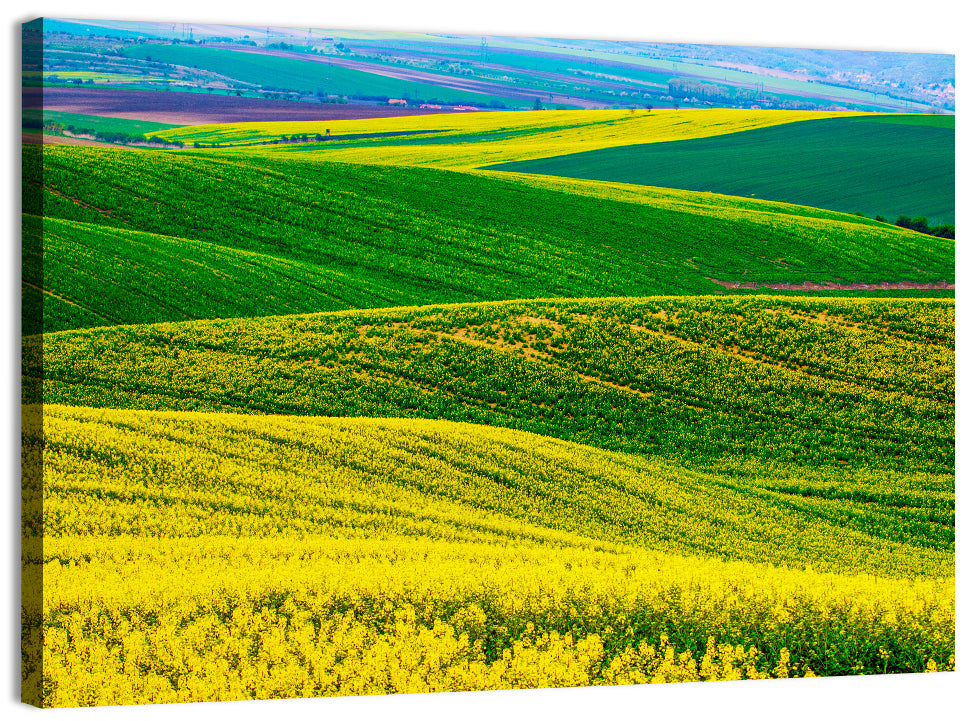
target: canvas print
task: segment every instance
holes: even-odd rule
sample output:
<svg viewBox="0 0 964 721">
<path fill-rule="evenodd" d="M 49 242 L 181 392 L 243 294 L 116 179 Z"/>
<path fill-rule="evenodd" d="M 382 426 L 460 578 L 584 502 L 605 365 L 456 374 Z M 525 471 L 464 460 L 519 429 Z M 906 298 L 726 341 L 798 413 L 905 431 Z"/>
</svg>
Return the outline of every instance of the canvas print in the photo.
<svg viewBox="0 0 964 721">
<path fill-rule="evenodd" d="M 945 55 L 174 23 L 42 18 L 23 24 L 22 700 L 49 707 L 936 672 L 954 670 L 954 57 Z"/>
</svg>

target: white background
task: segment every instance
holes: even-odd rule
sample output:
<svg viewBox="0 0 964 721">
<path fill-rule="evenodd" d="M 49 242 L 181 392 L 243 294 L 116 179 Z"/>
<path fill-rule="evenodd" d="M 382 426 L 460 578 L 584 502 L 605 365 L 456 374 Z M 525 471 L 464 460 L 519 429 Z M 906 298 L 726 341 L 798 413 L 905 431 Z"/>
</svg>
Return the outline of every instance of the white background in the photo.
<svg viewBox="0 0 964 721">
<path fill-rule="evenodd" d="M 611 0 L 483 0 L 475 2 L 432 0 L 344 0 L 337 2 L 288 1 L 253 4 L 180 0 L 135 4 L 113 0 L 87 2 L 43 2 L 6 9 L 7 104 L 2 119 L 7 127 L 3 142 L 4 226 L 2 299 L 0 303 L 0 378 L 0 476 L 5 523 L 0 578 L 0 707 L 6 718 L 22 719 L 40 712 L 19 704 L 19 438 L 19 250 L 20 162 L 19 101 L 20 23 L 38 17 L 125 19 L 382 30 L 445 31 L 473 34 L 603 38 L 646 41 L 946 53 L 961 55 L 964 25 L 955 0 L 903 0 L 898 3 L 858 2 L 838 0 L 683 0 L 677 5 Z M 244 721 L 277 714 L 288 718 L 362 719 L 582 719 L 665 717 L 684 719 L 703 716 L 725 719 L 917 719 L 962 717 L 960 672 L 908 676 L 691 684 L 595 689 L 573 689 L 133 707 L 47 711 L 50 717 L 67 720 L 135 719 L 198 719 L 227 715 Z"/>
</svg>

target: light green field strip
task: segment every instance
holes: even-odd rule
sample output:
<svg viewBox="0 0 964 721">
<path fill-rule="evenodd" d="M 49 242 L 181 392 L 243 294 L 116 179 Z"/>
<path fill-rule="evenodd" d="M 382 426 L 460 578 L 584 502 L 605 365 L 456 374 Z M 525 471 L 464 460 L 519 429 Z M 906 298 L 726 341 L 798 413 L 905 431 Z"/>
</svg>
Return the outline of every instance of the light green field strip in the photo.
<svg viewBox="0 0 964 721">
<path fill-rule="evenodd" d="M 89 80 L 101 83 L 137 82 L 168 83 L 177 82 L 177 79 L 154 77 L 140 73 L 118 73 L 87 71 L 46 71 L 42 73 L 38 71 L 25 71 L 22 75 L 26 78 L 38 79 L 42 76 L 43 80 L 49 81 L 53 79 L 66 80 Z"/>
<path fill-rule="evenodd" d="M 111 132 L 122 132 L 130 134 L 141 134 L 145 132 L 156 131 L 180 126 L 172 124 L 84 114 L 55 111 L 40 109 L 23 109 L 22 116 L 24 127 L 34 127 L 38 128 L 46 124 L 56 124 L 64 127 L 72 126 L 74 133 L 84 130 Z"/>
<path fill-rule="evenodd" d="M 509 179 L 526 186 L 570 194 L 687 213 L 732 221 L 767 224 L 777 233 L 794 234 L 801 232 L 814 233 L 810 237 L 817 243 L 822 228 L 849 229 L 849 234 L 855 239 L 867 231 L 870 224 L 876 232 L 887 234 L 903 230 L 894 226 L 876 223 L 852 214 L 782 202 L 705 192 L 604 181 L 504 171 L 493 171 L 482 168 L 464 172 L 494 179 Z M 884 245 L 895 250 L 917 238 L 903 233 L 900 238 L 884 239 L 884 235 L 879 236 Z M 938 246 L 954 243 L 948 239 L 936 239 Z"/>
<path fill-rule="evenodd" d="M 472 168 L 495 163 L 539 158 L 624 145 L 707 137 L 751 129 L 838 115 L 826 112 L 718 110 L 692 111 L 658 110 L 654 111 L 602 110 L 461 113 L 361 120 L 247 123 L 187 127 L 151 134 L 163 139 L 226 145 L 264 143 L 286 136 L 306 134 L 312 137 L 331 131 L 330 138 L 320 143 L 254 147 L 251 152 L 290 152 L 314 158 L 344 162 L 420 165 L 456 169 Z M 361 134 L 399 135 L 385 148 L 386 137 L 371 147 L 339 147 L 338 136 Z M 417 136 L 401 135 L 414 132 L 425 133 Z M 431 141 L 445 136 L 446 142 Z"/>
</svg>

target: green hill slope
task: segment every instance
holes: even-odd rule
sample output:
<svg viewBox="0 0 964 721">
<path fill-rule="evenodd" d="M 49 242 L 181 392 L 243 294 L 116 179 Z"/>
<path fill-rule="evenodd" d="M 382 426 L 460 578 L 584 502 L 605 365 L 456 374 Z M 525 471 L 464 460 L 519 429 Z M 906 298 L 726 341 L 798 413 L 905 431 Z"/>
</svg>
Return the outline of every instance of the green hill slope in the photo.
<svg viewBox="0 0 964 721">
<path fill-rule="evenodd" d="M 673 191 L 601 197 L 599 183 L 572 181 L 552 183 L 536 177 L 462 173 L 421 168 L 363 166 L 215 153 L 184 153 L 50 146 L 24 148 L 24 212 L 126 232 L 91 232 L 89 228 L 51 223 L 51 274 L 31 281 L 51 298 L 64 297 L 92 311 L 92 315 L 52 309 L 49 330 L 103 323 L 105 318 L 125 323 L 192 316 L 310 311 L 520 298 L 713 293 L 722 287 L 707 278 L 746 282 L 802 282 L 953 281 L 953 243 L 853 217 L 784 205 Z M 163 290 L 179 288 L 182 307 L 149 311 L 134 292 L 129 305 L 113 296 L 107 309 L 103 282 L 63 274 L 82 236 L 90 274 L 111 254 L 126 259 L 109 273 L 120 289 L 145 286 L 144 265 L 132 257 L 135 231 L 170 236 L 151 241 L 155 270 L 145 284 Z M 279 269 L 294 264 L 311 279 L 317 293 L 276 293 Z M 267 301 L 238 301 L 232 289 L 244 284 Z M 250 275 L 242 281 L 240 257 L 248 258 Z M 188 249 L 194 263 L 187 269 L 180 255 Z"/>
<path fill-rule="evenodd" d="M 677 458 L 692 465 L 738 472 L 755 464 L 812 468 L 953 472 L 953 303 L 937 300 L 855 300 L 705 297 L 511 302 L 114 328 L 46 334 L 42 344 L 27 342 L 24 353 L 24 377 L 44 380 L 44 402 L 96 406 L 341 416 L 386 416 L 439 418 L 520 429 L 608 449 Z"/>
<path fill-rule="evenodd" d="M 24 215 L 23 220 L 24 242 L 24 332 L 29 334 L 37 331 L 203 318 L 277 315 L 351 306 L 378 306 L 404 297 L 402 293 L 391 296 L 344 275 L 314 264 L 215 244 L 101 225 Z"/>
<path fill-rule="evenodd" d="M 543 159 L 489 166 L 493 169 L 669 187 L 783 201 L 894 220 L 899 215 L 926 216 L 934 223 L 954 223 L 954 126 L 945 122 L 902 122 L 875 116 L 806 121 L 700 139 L 610 148 Z"/>
</svg>

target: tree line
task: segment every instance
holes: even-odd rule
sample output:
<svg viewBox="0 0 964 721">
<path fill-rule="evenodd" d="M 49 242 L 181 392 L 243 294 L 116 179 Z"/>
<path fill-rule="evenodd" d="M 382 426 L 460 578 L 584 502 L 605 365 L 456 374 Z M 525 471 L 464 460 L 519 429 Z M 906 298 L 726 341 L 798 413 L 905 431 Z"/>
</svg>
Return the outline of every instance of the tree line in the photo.
<svg viewBox="0 0 964 721">
<path fill-rule="evenodd" d="M 877 214 L 875 220 L 929 235 L 950 239 L 955 239 L 955 226 L 950 224 L 943 224 L 931 226 L 929 224 L 928 218 L 924 216 L 917 216 L 912 218 L 906 215 L 899 215 L 896 220 L 892 223 L 882 216 Z"/>
</svg>

